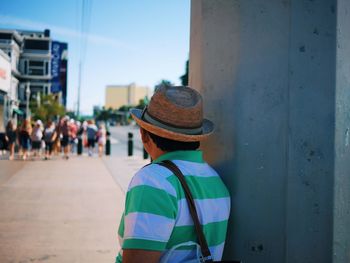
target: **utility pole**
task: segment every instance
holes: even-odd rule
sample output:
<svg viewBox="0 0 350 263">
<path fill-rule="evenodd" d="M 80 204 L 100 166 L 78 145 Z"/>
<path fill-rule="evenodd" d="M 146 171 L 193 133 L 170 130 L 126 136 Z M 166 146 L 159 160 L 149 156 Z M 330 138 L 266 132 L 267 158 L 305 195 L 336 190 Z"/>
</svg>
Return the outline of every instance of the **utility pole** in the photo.
<svg viewBox="0 0 350 263">
<path fill-rule="evenodd" d="M 79 71 L 78 75 L 79 73 L 78 80 L 78 93 L 77 108 L 77 116 L 79 119 L 80 115 L 80 101 L 81 95 L 80 97 L 81 89 L 81 61 L 80 59 L 79 66 Z"/>
<path fill-rule="evenodd" d="M 29 82 L 27 82 L 26 85 L 26 119 L 29 119 L 29 107 L 30 91 Z"/>
</svg>

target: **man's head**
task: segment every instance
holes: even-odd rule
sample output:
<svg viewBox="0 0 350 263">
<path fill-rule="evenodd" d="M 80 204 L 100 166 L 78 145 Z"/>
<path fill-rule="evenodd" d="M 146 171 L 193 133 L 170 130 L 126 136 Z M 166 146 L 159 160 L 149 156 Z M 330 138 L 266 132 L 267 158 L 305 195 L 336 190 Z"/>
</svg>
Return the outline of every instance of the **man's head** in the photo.
<svg viewBox="0 0 350 263">
<path fill-rule="evenodd" d="M 197 149 L 199 146 L 199 142 L 207 138 L 213 131 L 214 126 L 212 122 L 203 118 L 203 104 L 201 95 L 196 91 L 190 87 L 178 86 L 163 86 L 156 90 L 150 101 L 149 105 L 145 107 L 143 111 L 136 109 L 131 110 L 132 116 L 142 129 L 141 132 L 144 144 L 146 145 L 148 136 L 156 146 L 164 151 L 187 150 Z M 145 146 L 147 151 L 147 145 Z"/>
<path fill-rule="evenodd" d="M 166 152 L 169 152 L 183 150 L 196 150 L 200 147 L 200 143 L 199 141 L 191 142 L 185 142 L 173 140 L 161 137 L 152 133 L 148 132 L 142 128 L 145 132 L 147 132 L 150 137 L 157 147 L 162 150 Z"/>
</svg>

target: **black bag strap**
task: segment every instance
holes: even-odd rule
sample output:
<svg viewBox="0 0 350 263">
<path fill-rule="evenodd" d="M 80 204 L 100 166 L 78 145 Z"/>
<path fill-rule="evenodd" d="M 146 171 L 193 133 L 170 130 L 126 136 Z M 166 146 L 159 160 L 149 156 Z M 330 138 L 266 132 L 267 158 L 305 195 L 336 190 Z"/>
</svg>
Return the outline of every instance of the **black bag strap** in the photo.
<svg viewBox="0 0 350 263">
<path fill-rule="evenodd" d="M 194 223 L 202 254 L 203 258 L 202 258 L 201 262 L 213 262 L 213 260 L 206 240 L 201 226 L 199 220 L 198 214 L 196 208 L 191 192 L 185 180 L 184 176 L 180 170 L 173 162 L 168 160 L 165 160 L 160 163 L 158 163 L 158 164 L 167 168 L 172 171 L 179 180 L 184 190 L 190 213 Z"/>
</svg>

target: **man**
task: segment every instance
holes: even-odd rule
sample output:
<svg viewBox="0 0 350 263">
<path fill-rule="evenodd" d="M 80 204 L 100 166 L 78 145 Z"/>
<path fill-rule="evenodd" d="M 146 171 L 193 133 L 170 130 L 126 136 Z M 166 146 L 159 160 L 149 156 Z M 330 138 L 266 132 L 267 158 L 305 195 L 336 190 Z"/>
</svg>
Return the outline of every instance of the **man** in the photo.
<svg viewBox="0 0 350 263">
<path fill-rule="evenodd" d="M 201 141 L 207 138 L 213 131 L 214 126 L 212 122 L 203 118 L 202 99 L 198 92 L 188 87 L 168 87 L 164 86 L 157 89 L 149 104 L 143 111 L 136 109 L 131 110 L 132 116 L 139 126 L 144 147 L 153 160 L 151 164 L 138 171 L 130 183 L 126 197 L 125 208 L 118 231 L 120 244 L 122 248 L 115 262 L 131 263 L 136 262 L 189 262 L 197 258 L 197 246 L 188 245 L 189 241 L 198 243 L 193 221 L 190 215 L 183 189 L 177 177 L 168 169 L 158 164 L 164 160 L 172 160 L 184 175 L 193 196 L 201 225 L 211 253 L 214 260 L 221 260 L 226 236 L 227 224 L 230 211 L 230 198 L 227 189 L 218 175 L 202 158 L 202 152 L 198 150 Z"/>
<path fill-rule="evenodd" d="M 93 120 L 89 120 L 88 123 L 87 129 L 86 130 L 87 138 L 88 154 L 89 156 L 93 156 L 95 146 L 97 130 L 97 126 L 95 124 Z"/>
<path fill-rule="evenodd" d="M 68 121 L 69 123 L 69 118 L 70 117 L 66 116 L 62 119 L 62 123 L 59 128 L 61 136 L 61 147 L 63 147 L 64 155 L 64 157 L 67 161 L 69 158 L 69 145 L 70 131 Z"/>
</svg>

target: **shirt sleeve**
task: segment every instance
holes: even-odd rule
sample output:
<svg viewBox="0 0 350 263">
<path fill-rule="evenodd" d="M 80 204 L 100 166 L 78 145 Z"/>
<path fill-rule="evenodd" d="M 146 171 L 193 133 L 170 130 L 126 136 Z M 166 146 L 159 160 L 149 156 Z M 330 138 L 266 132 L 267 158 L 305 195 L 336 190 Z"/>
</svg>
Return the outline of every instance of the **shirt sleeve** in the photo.
<svg viewBox="0 0 350 263">
<path fill-rule="evenodd" d="M 164 250 L 173 230 L 178 208 L 176 194 L 174 194 L 174 188 L 166 178 L 156 173 L 152 173 L 152 169 L 146 167 L 140 170 L 134 177 L 130 185 L 126 196 L 126 200 L 124 216 L 124 224 L 123 249 L 138 249 L 162 251 Z"/>
</svg>

